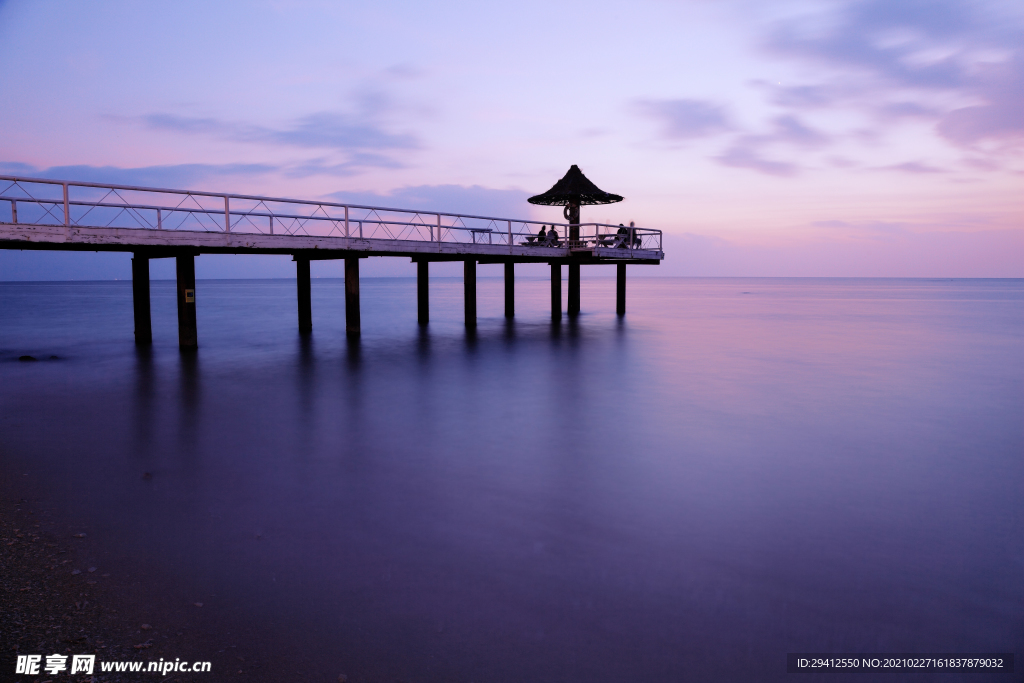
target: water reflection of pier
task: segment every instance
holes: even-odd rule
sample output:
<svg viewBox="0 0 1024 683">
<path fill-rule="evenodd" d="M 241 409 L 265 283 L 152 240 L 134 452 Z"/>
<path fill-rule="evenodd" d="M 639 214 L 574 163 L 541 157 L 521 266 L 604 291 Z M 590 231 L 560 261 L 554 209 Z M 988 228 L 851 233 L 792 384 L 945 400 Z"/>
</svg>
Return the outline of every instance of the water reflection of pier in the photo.
<svg viewBox="0 0 1024 683">
<path fill-rule="evenodd" d="M 346 328 L 349 335 L 360 335 L 359 260 L 371 256 L 407 257 L 417 263 L 418 318 L 421 325 L 429 322 L 429 263 L 439 261 L 463 261 L 465 324 L 471 328 L 476 326 L 476 264 L 504 264 L 506 317 L 514 317 L 514 267 L 516 263 L 548 263 L 551 267 L 552 317 L 561 319 L 561 266 L 569 266 L 569 316 L 579 313 L 579 273 L 582 265 L 617 264 L 617 312 L 625 314 L 626 264 L 658 264 L 663 258 L 661 230 L 579 222 L 579 203 L 608 203 L 622 198 L 596 190 L 575 166 L 548 192 L 530 199 L 535 203 L 564 204 L 566 223 L 557 223 L 255 196 L 0 176 L 0 248 L 17 249 L 131 252 L 136 342 L 146 344 L 152 341 L 149 287 L 149 259 L 176 258 L 179 345 L 184 348 L 197 347 L 195 256 L 205 253 L 290 254 L 296 264 L 299 327 L 302 332 L 312 331 L 310 264 L 312 260 L 345 259 Z M 605 198 L 576 194 L 567 198 L 555 190 L 580 186 L 580 178 Z"/>
</svg>

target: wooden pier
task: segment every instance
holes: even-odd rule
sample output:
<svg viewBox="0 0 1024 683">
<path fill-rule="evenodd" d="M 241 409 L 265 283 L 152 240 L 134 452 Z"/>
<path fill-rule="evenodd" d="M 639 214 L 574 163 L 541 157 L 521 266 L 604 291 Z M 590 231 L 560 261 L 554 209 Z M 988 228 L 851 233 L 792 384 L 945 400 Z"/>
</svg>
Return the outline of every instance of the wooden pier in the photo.
<svg viewBox="0 0 1024 683">
<path fill-rule="evenodd" d="M 176 259 L 179 344 L 184 350 L 198 347 L 194 256 L 206 253 L 290 254 L 296 264 L 299 333 L 312 332 L 310 261 L 341 258 L 345 260 L 346 333 L 353 338 L 360 335 L 359 261 L 370 256 L 406 257 L 417 263 L 417 312 L 420 325 L 429 324 L 429 263 L 441 261 L 464 262 L 464 316 L 467 329 L 477 326 L 476 264 L 504 263 L 505 317 L 515 317 L 515 263 L 550 263 L 552 319 L 561 320 L 561 266 L 568 266 L 568 316 L 580 314 L 580 268 L 585 265 L 617 264 L 616 313 L 626 314 L 626 264 L 658 265 L 664 257 L 661 231 L 594 223 L 558 223 L 364 206 L 316 201 L 0 176 L 0 249 L 21 249 L 131 252 L 136 343 L 149 344 L 152 340 L 149 285 L 149 260 L 156 258 Z M 542 224 L 548 231 L 543 241 L 539 236 Z"/>
</svg>

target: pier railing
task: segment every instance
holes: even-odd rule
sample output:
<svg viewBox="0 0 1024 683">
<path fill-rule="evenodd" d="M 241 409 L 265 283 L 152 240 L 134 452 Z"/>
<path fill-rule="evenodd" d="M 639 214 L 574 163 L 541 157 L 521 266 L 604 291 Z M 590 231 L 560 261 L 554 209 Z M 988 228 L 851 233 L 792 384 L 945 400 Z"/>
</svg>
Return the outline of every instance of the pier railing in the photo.
<svg viewBox="0 0 1024 683">
<path fill-rule="evenodd" d="M 16 224 L 277 235 L 296 235 L 352 239 L 522 246 L 561 250 L 607 248 L 637 251 L 662 250 L 661 231 L 600 223 L 570 224 L 379 207 L 342 203 L 29 178 L 14 176 L 0 176 L 0 222 Z"/>
</svg>

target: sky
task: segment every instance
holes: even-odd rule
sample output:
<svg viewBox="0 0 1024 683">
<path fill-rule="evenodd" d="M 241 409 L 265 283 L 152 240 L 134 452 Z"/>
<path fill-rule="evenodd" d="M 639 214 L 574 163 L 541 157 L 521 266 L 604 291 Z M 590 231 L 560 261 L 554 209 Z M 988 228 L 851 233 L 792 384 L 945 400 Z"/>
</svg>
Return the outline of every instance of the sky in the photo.
<svg viewBox="0 0 1024 683">
<path fill-rule="evenodd" d="M 628 222 L 665 231 L 666 261 L 647 274 L 727 276 L 1024 277 L 1024 3 L 1013 1 L 923 0 L 773 1 L 728 0 L 471 3 L 269 1 L 149 3 L 0 0 L 0 174 L 344 201 L 560 221 L 560 208 L 527 204 L 576 163 L 600 188 L 625 196 L 623 203 L 583 209 L 583 221 Z M 1 251 L 0 280 L 129 278 L 128 255 Z M 285 257 L 205 255 L 196 260 L 198 277 L 286 277 L 295 273 Z M 371 258 L 366 274 L 414 274 L 408 261 Z M 339 264 L 316 264 L 323 277 L 341 274 Z M 170 262 L 154 267 L 154 277 L 171 277 Z"/>
</svg>

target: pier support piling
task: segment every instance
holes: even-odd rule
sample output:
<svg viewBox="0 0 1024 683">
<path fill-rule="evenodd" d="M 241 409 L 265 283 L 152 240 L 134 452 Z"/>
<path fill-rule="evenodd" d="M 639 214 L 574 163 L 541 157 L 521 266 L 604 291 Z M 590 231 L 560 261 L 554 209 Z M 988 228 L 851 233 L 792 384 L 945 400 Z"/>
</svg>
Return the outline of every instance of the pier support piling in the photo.
<svg viewBox="0 0 1024 683">
<path fill-rule="evenodd" d="M 616 311 L 617 315 L 621 316 L 625 315 L 626 309 L 626 263 L 620 263 L 615 265 L 617 269 L 616 286 Z"/>
<path fill-rule="evenodd" d="M 551 263 L 551 311 L 552 319 L 560 321 L 562 316 L 561 301 L 561 266 L 557 263 Z"/>
<path fill-rule="evenodd" d="M 150 288 L 150 278 L 149 257 L 135 253 L 132 259 L 132 271 L 135 343 L 139 345 L 147 345 L 152 343 L 151 307 Z"/>
<path fill-rule="evenodd" d="M 295 256 L 296 268 L 298 319 L 298 325 L 300 334 L 312 333 L 311 294 L 310 259 Z"/>
<path fill-rule="evenodd" d="M 570 317 L 576 317 L 580 312 L 581 307 L 580 303 L 580 264 L 571 262 L 568 265 L 568 293 L 567 312 Z"/>
<path fill-rule="evenodd" d="M 346 335 L 351 338 L 358 338 L 361 333 L 359 283 L 359 258 L 345 258 L 345 290 L 346 312 Z"/>
<path fill-rule="evenodd" d="M 476 259 L 468 259 L 464 261 L 464 293 L 465 315 L 465 323 L 466 327 L 471 329 L 476 327 L 477 319 L 476 286 Z"/>
<path fill-rule="evenodd" d="M 177 309 L 179 340 L 179 348 L 185 350 L 192 350 L 198 347 L 197 335 L 194 254 L 176 256 Z"/>
<path fill-rule="evenodd" d="M 513 318 L 515 306 L 514 287 L 514 262 L 509 261 L 504 264 L 505 303 L 504 310 L 504 314 L 506 318 Z"/>
<path fill-rule="evenodd" d="M 429 261 L 422 260 L 417 262 L 417 300 L 418 322 L 421 325 L 427 325 L 429 321 Z"/>
</svg>

